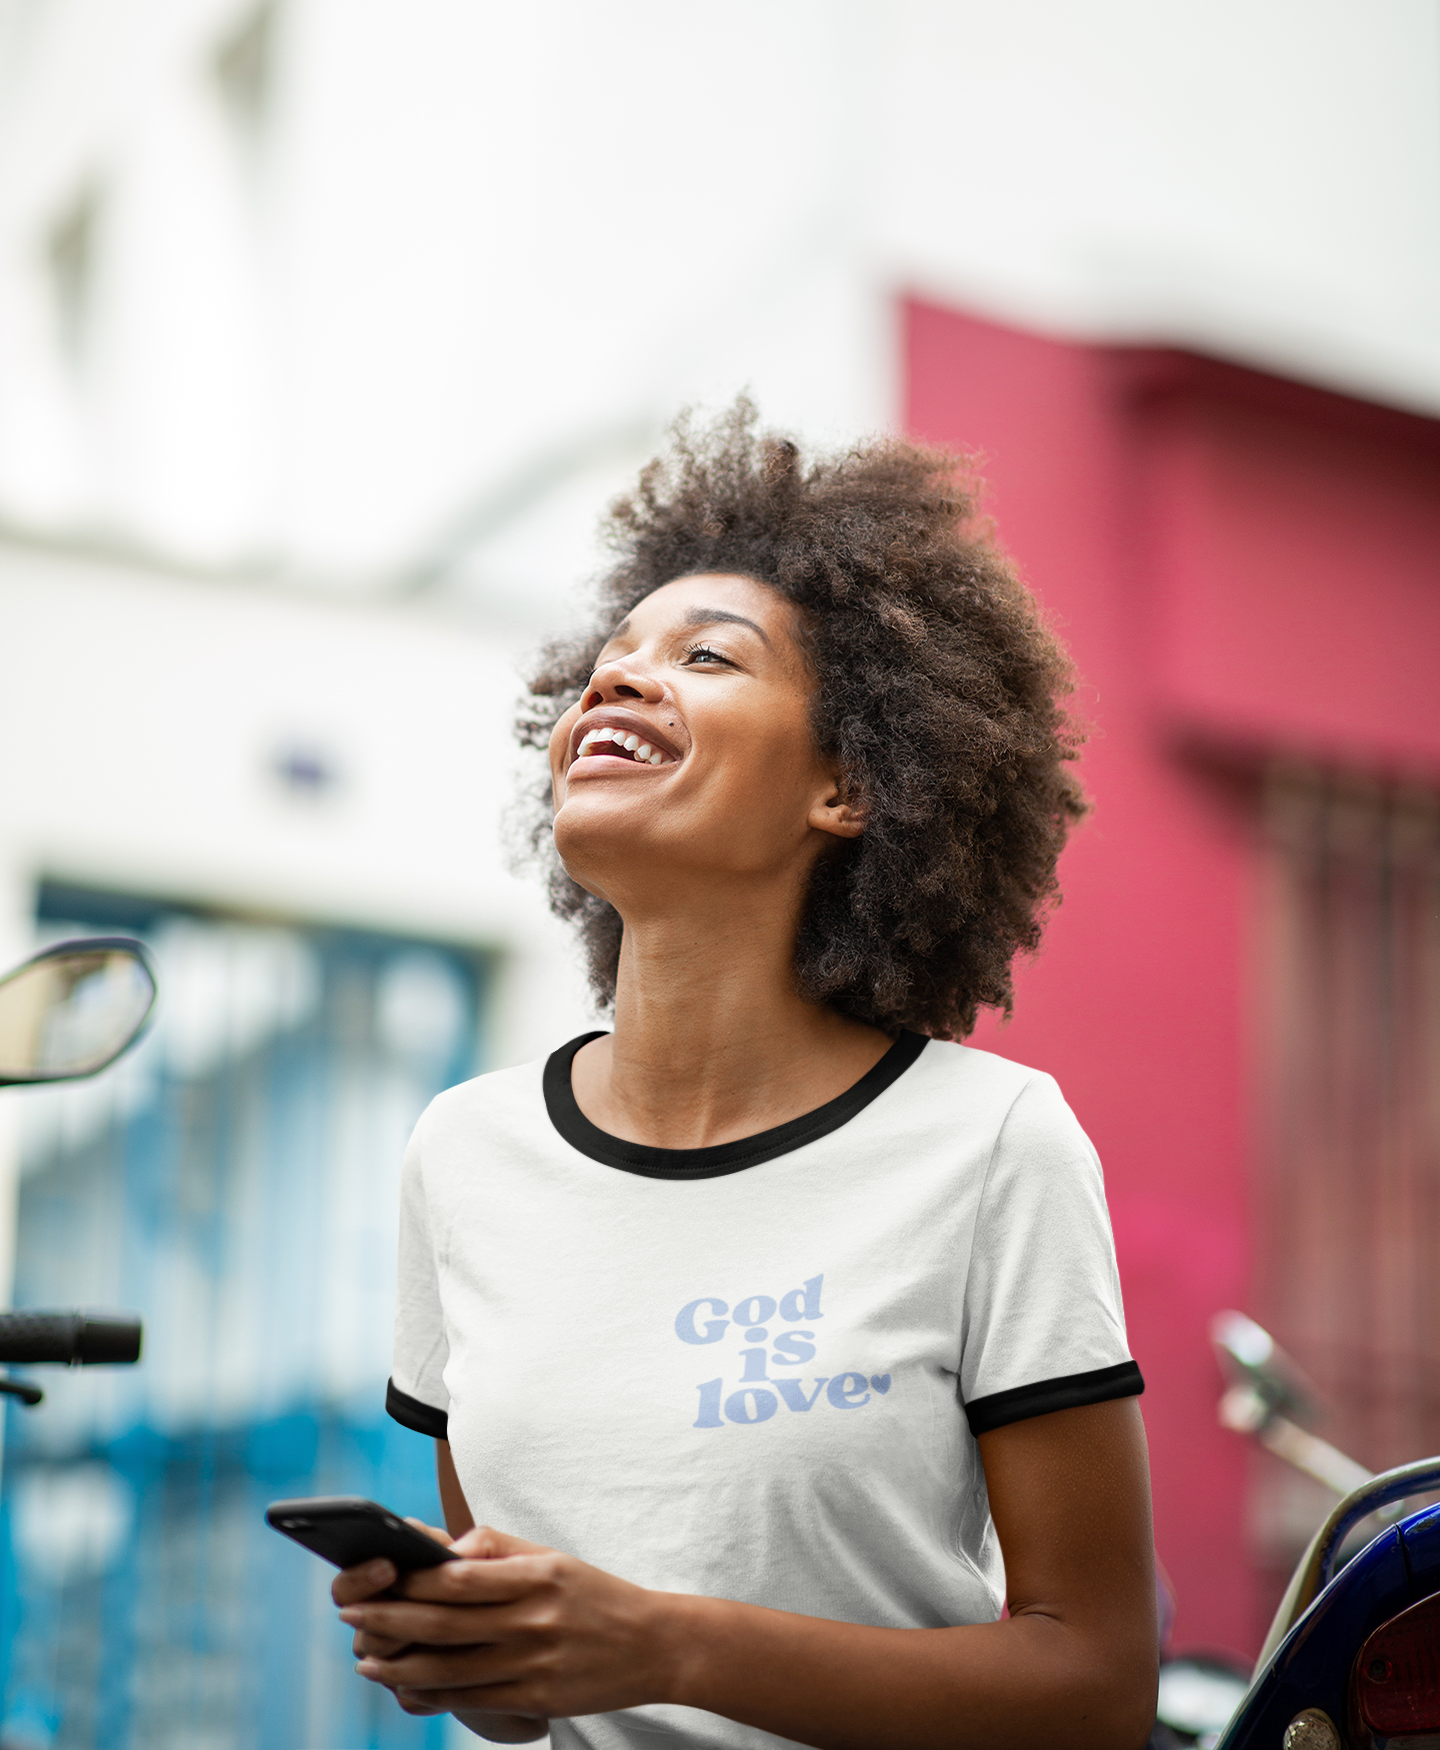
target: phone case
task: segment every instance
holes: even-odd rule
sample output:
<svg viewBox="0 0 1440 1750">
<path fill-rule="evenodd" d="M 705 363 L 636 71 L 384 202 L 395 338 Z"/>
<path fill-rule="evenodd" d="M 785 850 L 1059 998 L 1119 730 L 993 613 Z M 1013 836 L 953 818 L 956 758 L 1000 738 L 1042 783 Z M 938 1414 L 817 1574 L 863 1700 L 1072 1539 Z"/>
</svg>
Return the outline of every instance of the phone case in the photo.
<svg viewBox="0 0 1440 1750">
<path fill-rule="evenodd" d="M 456 1559 L 448 1549 L 379 1504 L 359 1497 L 324 1497 L 273 1502 L 266 1510 L 267 1524 L 342 1569 L 376 1559 L 389 1559 L 401 1572 L 428 1567 Z"/>
</svg>

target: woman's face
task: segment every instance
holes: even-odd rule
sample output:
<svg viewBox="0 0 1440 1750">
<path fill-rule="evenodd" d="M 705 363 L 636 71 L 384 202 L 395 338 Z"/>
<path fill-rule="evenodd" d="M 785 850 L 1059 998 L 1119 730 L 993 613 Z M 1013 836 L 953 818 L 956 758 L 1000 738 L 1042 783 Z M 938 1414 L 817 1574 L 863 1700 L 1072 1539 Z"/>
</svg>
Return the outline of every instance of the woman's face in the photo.
<svg viewBox="0 0 1440 1750">
<path fill-rule="evenodd" d="M 736 575 L 696 575 L 672 581 L 642 600 L 610 635 L 582 698 L 557 723 L 550 744 L 557 849 L 567 869 L 580 884 L 625 909 L 624 895 L 671 881 L 685 872 L 742 878 L 806 874 L 829 835 L 855 836 L 861 819 L 837 794 L 836 775 L 814 752 L 808 714 L 814 683 L 796 641 L 797 612 L 778 592 Z"/>
</svg>

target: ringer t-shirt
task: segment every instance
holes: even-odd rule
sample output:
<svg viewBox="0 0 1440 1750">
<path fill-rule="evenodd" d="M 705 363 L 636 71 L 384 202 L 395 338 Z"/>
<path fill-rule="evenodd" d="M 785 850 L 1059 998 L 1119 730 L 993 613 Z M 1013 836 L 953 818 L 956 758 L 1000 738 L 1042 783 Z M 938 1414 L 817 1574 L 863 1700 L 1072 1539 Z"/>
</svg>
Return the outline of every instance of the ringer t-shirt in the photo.
<svg viewBox="0 0 1440 1750">
<path fill-rule="evenodd" d="M 1144 1382 L 1129 1353 L 1099 1160 L 1052 1078 L 984 1051 L 904 1033 L 865 1078 L 820 1109 L 747 1139 L 679 1151 L 617 1140 L 586 1120 L 571 1093 L 570 1064 L 589 1033 L 538 1063 L 485 1075 L 441 1094 L 421 1117 L 404 1162 L 391 1416 L 425 1435 L 447 1438 L 475 1520 L 564 1551 L 646 1587 L 732 1599 L 862 1625 L 930 1627 L 995 1621 L 1005 1589 L 976 1436 L 1032 1416 L 1140 1393 Z M 788 1741 L 699 1710 L 661 1705 L 551 1723 L 555 1750 L 637 1750 L 665 1745 L 754 1750 Z"/>
</svg>

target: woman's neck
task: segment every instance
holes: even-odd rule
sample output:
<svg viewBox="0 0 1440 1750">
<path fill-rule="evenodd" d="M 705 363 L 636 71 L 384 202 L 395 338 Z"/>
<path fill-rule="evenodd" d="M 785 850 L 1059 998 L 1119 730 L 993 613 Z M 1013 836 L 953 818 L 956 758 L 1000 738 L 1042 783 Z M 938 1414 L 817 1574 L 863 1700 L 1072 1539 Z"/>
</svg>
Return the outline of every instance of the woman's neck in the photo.
<svg viewBox="0 0 1440 1750">
<path fill-rule="evenodd" d="M 882 1057 L 892 1041 L 883 1032 L 805 999 L 794 988 L 792 961 L 796 918 L 787 906 L 736 904 L 732 895 L 727 901 L 626 924 L 617 984 L 614 1033 L 581 1049 L 574 1060 L 571 1085 L 584 1116 L 610 1134 L 651 1146 L 692 1149 L 750 1136 L 815 1109 L 853 1085 Z"/>
</svg>

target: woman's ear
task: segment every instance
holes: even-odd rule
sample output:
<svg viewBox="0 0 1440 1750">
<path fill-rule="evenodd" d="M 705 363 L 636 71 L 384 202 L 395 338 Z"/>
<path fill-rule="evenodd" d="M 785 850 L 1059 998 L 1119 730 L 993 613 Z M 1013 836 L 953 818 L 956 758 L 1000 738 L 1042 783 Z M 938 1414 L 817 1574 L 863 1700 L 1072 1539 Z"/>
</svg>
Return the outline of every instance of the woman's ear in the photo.
<svg viewBox="0 0 1440 1750">
<path fill-rule="evenodd" d="M 866 825 L 867 811 L 862 802 L 847 797 L 837 783 L 833 783 L 821 799 L 817 801 L 810 811 L 809 824 L 812 828 L 843 838 L 852 838 L 862 835 Z"/>
</svg>

